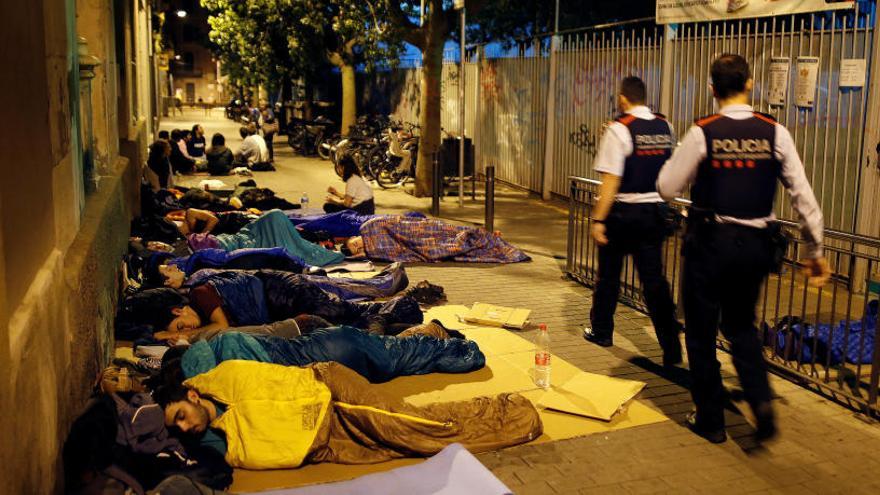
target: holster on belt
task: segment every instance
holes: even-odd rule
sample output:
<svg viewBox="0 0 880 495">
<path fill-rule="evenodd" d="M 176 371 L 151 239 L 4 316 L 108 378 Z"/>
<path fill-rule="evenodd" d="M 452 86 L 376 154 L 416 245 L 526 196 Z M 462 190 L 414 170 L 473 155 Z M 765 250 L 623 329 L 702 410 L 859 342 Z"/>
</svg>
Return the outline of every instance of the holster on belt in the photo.
<svg viewBox="0 0 880 495">
<path fill-rule="evenodd" d="M 787 253 L 788 247 L 790 240 L 789 234 L 782 228 L 782 223 L 773 221 L 775 222 L 769 222 L 766 230 L 769 237 L 772 248 L 770 269 L 772 273 L 780 273 L 783 262 Z"/>
</svg>

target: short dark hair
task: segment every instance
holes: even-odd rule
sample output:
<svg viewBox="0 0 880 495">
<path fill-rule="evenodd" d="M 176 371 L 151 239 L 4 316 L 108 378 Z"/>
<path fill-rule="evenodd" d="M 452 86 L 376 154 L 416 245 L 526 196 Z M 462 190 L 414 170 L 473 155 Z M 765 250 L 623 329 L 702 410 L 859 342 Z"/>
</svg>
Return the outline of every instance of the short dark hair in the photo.
<svg viewBox="0 0 880 495">
<path fill-rule="evenodd" d="M 158 139 L 168 140 L 170 136 L 169 135 L 169 131 L 165 130 L 161 130 L 158 134 Z"/>
<path fill-rule="evenodd" d="M 170 404 L 187 400 L 188 389 L 183 385 L 184 377 L 181 364 L 181 358 L 177 357 L 169 360 L 164 357 L 160 372 L 154 377 L 148 385 L 152 390 L 152 397 L 157 404 L 164 409 Z M 170 348 L 165 355 L 172 353 Z"/>
<path fill-rule="evenodd" d="M 172 288 L 154 288 L 140 291 L 126 298 L 122 305 L 121 312 L 126 320 L 134 323 L 151 325 L 155 331 L 165 330 L 174 318 L 173 309 L 189 305 L 189 300 L 184 296 Z"/>
<path fill-rule="evenodd" d="M 212 137 L 211 141 L 211 145 L 214 146 L 224 146 L 225 144 L 225 137 L 220 133 L 215 133 Z"/>
<path fill-rule="evenodd" d="M 176 142 L 182 138 L 182 133 L 183 131 L 179 129 L 173 129 L 170 134 L 171 140 Z"/>
<path fill-rule="evenodd" d="M 745 58 L 737 54 L 722 54 L 712 63 L 710 71 L 714 93 L 717 98 L 727 98 L 731 96 L 745 91 L 747 82 L 751 77 L 749 65 Z"/>
<path fill-rule="evenodd" d="M 356 163 L 353 158 L 349 155 L 344 155 L 338 159 L 337 164 L 342 167 L 342 178 L 345 182 L 354 175 L 360 176 L 360 171 Z"/>
<path fill-rule="evenodd" d="M 239 128 L 240 136 L 243 138 L 247 138 L 249 135 L 249 131 L 247 127 L 245 126 L 243 126 Z"/>
<path fill-rule="evenodd" d="M 165 264 L 170 260 L 174 258 L 174 254 L 163 252 L 152 252 L 145 261 L 142 271 L 142 279 L 144 286 L 152 288 L 159 288 L 165 286 L 165 278 L 159 270 L 159 266 Z"/>
<path fill-rule="evenodd" d="M 167 149 L 170 149 L 170 143 L 166 140 L 160 139 L 152 143 L 149 147 L 148 163 L 155 164 L 159 164 L 161 160 L 165 160 L 165 154 Z"/>
<path fill-rule="evenodd" d="M 640 78 L 633 76 L 628 76 L 621 81 L 620 88 L 620 94 L 627 98 L 631 104 L 644 104 L 646 101 L 647 92 L 645 84 Z"/>
</svg>

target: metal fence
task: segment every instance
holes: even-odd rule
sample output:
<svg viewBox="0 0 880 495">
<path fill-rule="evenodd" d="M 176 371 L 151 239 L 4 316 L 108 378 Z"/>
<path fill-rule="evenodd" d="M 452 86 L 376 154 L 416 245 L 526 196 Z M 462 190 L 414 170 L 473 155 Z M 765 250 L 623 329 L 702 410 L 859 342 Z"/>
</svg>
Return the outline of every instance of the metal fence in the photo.
<svg viewBox="0 0 880 495">
<path fill-rule="evenodd" d="M 498 179 L 537 192 L 549 191 L 562 197 L 569 195 L 568 176 L 595 178 L 592 162 L 605 124 L 615 115 L 616 88 L 623 76 L 636 75 L 647 81 L 650 107 L 667 115 L 681 137 L 694 119 L 716 111 L 709 87 L 709 68 L 712 58 L 725 51 L 743 54 L 753 67 L 755 86 L 751 101 L 757 110 L 770 113 L 790 129 L 830 228 L 855 232 L 863 157 L 868 81 L 863 88 L 840 87 L 840 67 L 842 59 L 867 59 L 870 71 L 875 5 L 870 3 L 871 11 L 837 11 L 757 19 L 658 26 L 650 19 L 586 28 L 560 35 L 554 51 L 549 37 L 521 41 L 510 48 L 491 46 L 471 48 L 466 61 L 466 135 L 475 139 L 478 172 L 489 162 L 496 166 Z M 820 59 L 817 94 L 812 109 L 794 105 L 795 77 L 789 77 L 785 103 L 777 106 L 769 103 L 770 62 L 774 58 L 788 59 L 793 71 L 799 57 L 814 56 Z M 443 70 L 442 127 L 455 134 L 459 134 L 458 66 L 450 60 Z M 414 69 L 400 69 L 412 72 L 396 90 L 409 96 L 399 99 L 394 114 L 406 120 L 417 121 L 419 81 Z M 552 77 L 554 82 L 551 143 L 547 142 L 548 110 Z M 787 202 L 780 202 L 777 213 L 783 219 L 794 215 Z M 551 57 L 555 62 L 555 79 L 551 73 Z"/>
<path fill-rule="evenodd" d="M 804 243 L 794 222 L 782 222 L 792 238 L 782 273 L 770 275 L 763 286 L 757 313 L 757 328 L 764 346 L 765 357 L 773 369 L 805 385 L 813 387 L 866 413 L 877 415 L 880 411 L 877 397 L 880 378 L 880 340 L 876 339 L 877 316 L 877 299 L 880 295 L 880 240 L 845 233 L 830 229 L 825 231 L 826 243 L 825 254 L 833 271 L 832 280 L 824 287 L 817 289 L 808 286 L 796 260 L 801 258 Z M 591 212 L 600 184 L 595 180 L 573 177 L 570 181 L 567 275 L 593 288 L 597 275 L 597 247 L 590 236 Z M 664 252 L 665 271 L 677 304 L 680 300 L 681 278 L 681 230 L 667 240 Z M 621 278 L 621 301 L 642 310 L 646 310 L 640 287 L 631 259 L 627 259 Z M 690 203 L 681 198 L 672 203 L 674 208 L 683 209 Z M 727 342 L 719 338 L 719 346 L 726 349 Z"/>
</svg>

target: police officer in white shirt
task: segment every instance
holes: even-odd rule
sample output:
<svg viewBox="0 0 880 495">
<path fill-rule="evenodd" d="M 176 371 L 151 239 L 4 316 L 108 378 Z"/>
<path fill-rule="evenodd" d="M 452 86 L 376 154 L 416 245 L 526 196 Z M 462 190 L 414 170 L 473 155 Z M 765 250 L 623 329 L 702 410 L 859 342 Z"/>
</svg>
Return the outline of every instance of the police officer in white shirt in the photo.
<svg viewBox="0 0 880 495">
<path fill-rule="evenodd" d="M 656 180 L 661 167 L 671 155 L 674 141 L 671 126 L 662 115 L 653 113 L 646 105 L 646 88 L 644 82 L 636 77 L 626 77 L 621 84 L 617 103 L 622 114 L 609 125 L 601 140 L 595 162 L 597 171 L 603 175 L 600 195 L 592 215 L 592 235 L 598 245 L 598 277 L 590 317 L 590 326 L 584 330 L 584 338 L 600 346 L 611 346 L 613 342 L 613 318 L 618 299 L 622 266 L 625 256 L 631 254 L 641 282 L 646 303 L 663 353 L 664 366 L 672 366 L 681 362 L 680 325 L 675 317 L 675 308 L 663 270 L 662 249 L 664 241 L 670 232 L 671 210 L 656 191 Z"/>
<path fill-rule="evenodd" d="M 686 344 L 693 383 L 691 392 L 696 408 L 686 421 L 691 430 L 716 444 L 726 441 L 723 411 L 726 399 L 716 356 L 716 334 L 719 326 L 731 346 L 733 361 L 746 397 L 757 421 L 756 440 L 761 441 L 774 437 L 776 430 L 766 367 L 755 324 L 755 309 L 762 282 L 780 260 L 779 225 L 772 214 L 778 180 L 784 185 L 800 218 L 801 231 L 807 242 L 806 258 L 803 262 L 811 284 L 819 286 L 827 281 L 831 271 L 822 255 L 823 218 L 789 132 L 770 116 L 755 112 L 748 103 L 753 84 L 747 60 L 738 55 L 724 54 L 711 65 L 712 89 L 721 112 L 696 121 L 659 174 L 657 189 L 664 198 L 672 199 L 692 183 L 692 204 L 683 249 L 684 265 L 683 286 Z"/>
</svg>

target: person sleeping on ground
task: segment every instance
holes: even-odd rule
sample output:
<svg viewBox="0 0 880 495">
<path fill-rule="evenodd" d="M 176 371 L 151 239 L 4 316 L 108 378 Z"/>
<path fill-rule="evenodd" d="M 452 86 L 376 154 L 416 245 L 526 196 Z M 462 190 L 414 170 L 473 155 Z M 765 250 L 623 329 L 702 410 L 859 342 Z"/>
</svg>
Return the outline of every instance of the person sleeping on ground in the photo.
<svg viewBox="0 0 880 495">
<path fill-rule="evenodd" d="M 151 325 L 156 339 L 173 339 L 186 338 L 202 331 L 246 325 L 259 325 L 307 314 L 319 316 L 335 324 L 347 324 L 368 329 L 375 333 L 383 333 L 388 326 L 398 323 L 417 324 L 424 320 L 417 301 L 408 296 L 399 296 L 382 303 L 374 302 L 352 303 L 325 291 L 301 275 L 271 270 L 250 271 L 217 271 L 209 273 L 184 295 L 171 288 L 148 289 L 132 295 L 124 300 L 121 310 L 124 320 L 135 323 Z"/>
<path fill-rule="evenodd" d="M 352 210 L 345 210 L 337 212 L 321 215 L 298 217 L 293 215 L 290 220 L 305 238 L 311 233 L 318 233 L 322 232 L 333 238 L 347 238 L 360 235 L 360 229 L 364 223 L 375 218 L 386 217 L 390 215 L 361 214 Z M 406 212 L 401 216 L 412 218 L 426 218 L 424 214 L 417 212 Z"/>
<path fill-rule="evenodd" d="M 282 248 L 262 249 L 256 248 L 239 250 L 229 253 L 216 249 L 198 251 L 189 257 L 175 258 L 169 253 L 154 253 L 149 256 L 143 269 L 144 284 L 149 287 L 169 287 L 177 289 L 194 285 L 212 272 L 198 273 L 205 269 L 241 269 L 245 270 L 262 269 L 272 269 L 300 274 L 310 268 L 304 261 L 290 255 Z M 398 292 L 407 288 L 409 281 L 402 263 L 393 263 L 372 277 L 365 279 L 358 279 L 303 273 L 305 278 L 327 292 L 333 293 L 345 300 L 357 300 L 392 296 Z"/>
<path fill-rule="evenodd" d="M 211 370 L 188 379 L 182 383 L 172 380 L 157 387 L 152 395 L 164 410 L 166 425 L 221 451 L 231 466 L 249 469 L 295 468 L 307 463 L 331 462 L 346 464 L 375 463 L 398 458 L 431 456 L 452 442 L 460 442 L 472 452 L 490 451 L 531 441 L 542 434 L 542 424 L 535 406 L 520 394 L 509 394 L 417 407 L 383 394 L 360 375 L 339 363 L 325 362 L 302 367 L 238 360 L 224 361 Z"/>
<path fill-rule="evenodd" d="M 344 258 L 343 254 L 325 249 L 302 238 L 284 213 L 277 209 L 266 212 L 240 229 L 237 233 L 215 235 L 208 233 L 195 233 L 188 235 L 188 242 L 194 251 L 211 248 L 218 248 L 230 252 L 238 249 L 251 248 L 269 248 L 280 247 L 284 248 L 291 254 L 303 260 L 311 266 L 324 266 L 341 262 Z"/>
<path fill-rule="evenodd" d="M 189 208 L 185 210 L 172 211 L 164 216 L 175 224 L 182 235 L 187 236 L 191 234 L 212 234 L 216 235 L 236 233 L 260 216 L 247 212 L 238 211 L 214 212 L 193 208 Z"/>
<path fill-rule="evenodd" d="M 421 217 L 388 215 L 375 217 L 363 223 L 360 227 L 360 236 L 352 237 L 346 242 L 343 252 L 352 256 L 365 256 L 371 259 L 407 262 L 431 262 L 446 261 L 500 263 L 510 263 L 530 260 L 529 256 L 514 246 L 502 239 L 499 233 L 490 233 L 480 227 L 457 226 L 435 219 Z"/>
<path fill-rule="evenodd" d="M 432 373 L 465 373 L 481 369 L 485 364 L 485 357 L 475 342 L 449 335 L 461 333 L 448 331 L 438 322 L 430 322 L 411 326 L 397 336 L 377 335 L 349 326 L 327 326 L 325 321 L 321 328 L 310 328 L 309 320 L 314 317 L 299 317 L 271 324 L 201 333 L 191 346 L 174 346 L 162 358 L 162 373 L 176 372 L 175 366 L 179 366 L 183 377 L 188 378 L 208 371 L 224 361 L 235 360 L 249 360 L 291 366 L 304 366 L 318 362 L 332 361 L 342 363 L 374 383 L 382 383 L 400 376 L 418 375 Z"/>
</svg>

